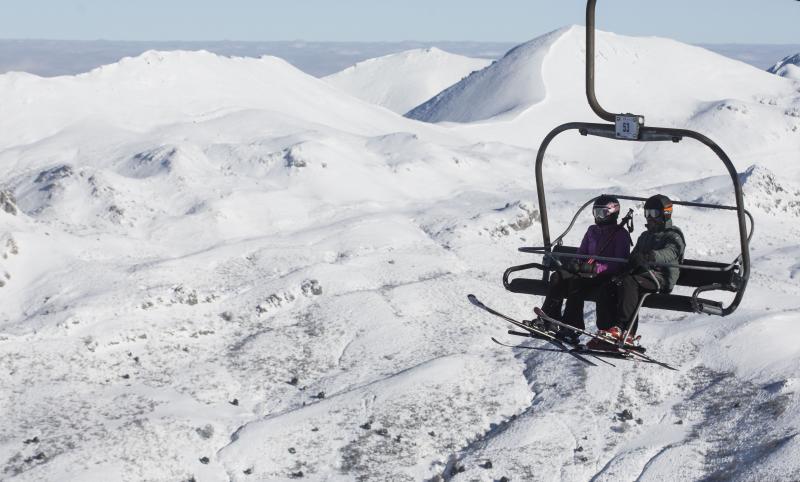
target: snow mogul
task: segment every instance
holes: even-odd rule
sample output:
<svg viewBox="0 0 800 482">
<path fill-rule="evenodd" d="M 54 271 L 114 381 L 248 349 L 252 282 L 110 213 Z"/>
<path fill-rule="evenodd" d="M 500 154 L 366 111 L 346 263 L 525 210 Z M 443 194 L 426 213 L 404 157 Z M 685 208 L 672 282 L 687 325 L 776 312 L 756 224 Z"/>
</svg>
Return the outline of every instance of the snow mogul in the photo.
<svg viewBox="0 0 800 482">
<path fill-rule="evenodd" d="M 590 257 L 563 262 L 551 275 L 548 290 L 542 309 L 548 316 L 581 330 L 585 330 L 584 313 L 584 300 L 591 291 L 600 290 L 611 295 L 611 290 L 607 287 L 615 277 L 621 274 L 625 269 L 624 263 L 616 262 L 601 262 Z M 623 227 L 629 222 L 630 214 L 619 223 L 620 207 L 619 201 L 615 196 L 601 195 L 594 201 L 592 211 L 595 224 L 588 227 L 577 252 L 578 255 L 620 258 L 628 258 L 632 242 L 628 231 Z M 597 328 L 603 332 L 610 333 L 615 327 L 614 320 L 620 318 L 614 314 L 615 302 L 612 296 L 599 296 L 596 304 Z M 538 317 L 530 322 L 533 327 L 555 332 L 558 337 L 570 342 L 577 343 L 579 332 L 555 326 Z M 566 305 L 562 314 L 563 299 L 566 299 Z"/>
<path fill-rule="evenodd" d="M 674 265 L 682 264 L 685 248 L 685 241 L 682 231 L 672 223 L 673 202 L 666 196 L 658 194 L 647 199 L 644 205 L 644 212 L 647 229 L 639 237 L 628 259 L 628 269 L 622 274 L 615 276 L 599 296 L 606 299 L 602 302 L 598 302 L 598 321 L 601 306 L 616 302 L 615 317 L 616 322 L 599 331 L 598 335 L 616 344 L 624 335 L 626 329 L 630 328 L 625 341 L 625 345 L 633 345 L 637 339 L 638 315 L 634 319 L 642 293 L 670 293 L 679 278 L 679 268 Z M 594 337 L 586 346 L 591 349 L 605 349 L 608 344 Z"/>
</svg>

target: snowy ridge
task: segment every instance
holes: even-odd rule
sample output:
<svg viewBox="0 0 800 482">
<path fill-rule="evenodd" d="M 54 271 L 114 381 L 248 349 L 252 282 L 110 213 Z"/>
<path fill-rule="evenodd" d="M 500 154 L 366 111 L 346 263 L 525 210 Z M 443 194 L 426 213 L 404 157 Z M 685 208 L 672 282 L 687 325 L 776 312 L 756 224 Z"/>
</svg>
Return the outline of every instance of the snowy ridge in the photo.
<svg viewBox="0 0 800 482">
<path fill-rule="evenodd" d="M 407 117 L 430 122 L 446 121 L 466 122 L 484 119 L 529 106 L 543 100 L 547 94 L 542 73 L 542 65 L 550 47 L 562 36 L 576 29 L 573 27 L 556 31 L 510 50 L 503 58 L 496 62 L 489 68 L 476 72 L 422 104 L 407 113 Z"/>
<path fill-rule="evenodd" d="M 452 54 L 436 48 L 426 48 L 406 51 L 360 62 L 339 72 L 322 78 L 328 83 L 363 100 L 385 107 L 399 114 L 403 114 L 432 97 L 472 72 L 483 68 L 490 64 L 490 60 L 473 58 Z"/>
<path fill-rule="evenodd" d="M 800 394 L 797 389 L 800 354 L 794 333 L 800 314 L 800 228 L 797 221 L 800 192 L 800 95 L 792 81 L 668 40 L 599 34 L 599 93 L 605 106 L 630 105 L 648 115 L 648 123 L 695 128 L 721 143 L 738 167 L 748 208 L 756 218 L 749 288 L 738 311 L 726 318 L 648 310 L 642 313 L 640 334 L 649 354 L 681 368 L 675 373 L 654 365 L 615 361 L 616 366 L 587 367 L 555 352 L 497 347 L 489 337 L 538 346 L 537 342 L 505 335 L 509 326 L 468 304 L 467 292 L 518 319 L 528 318 L 542 299 L 506 293 L 499 280 L 504 268 L 538 260 L 516 248 L 542 244 L 531 165 L 543 135 L 562 121 L 592 119 L 583 99 L 582 29 L 572 26 L 530 41 L 426 103 L 430 115 L 458 116 L 462 123 L 424 124 L 353 97 L 274 58 L 240 59 L 190 52 L 153 52 L 78 76 L 47 79 L 18 74 L 0 75 L 0 104 L 9 107 L 0 122 L 0 355 L 0 477 L 4 480 L 315 480 L 788 480 L 800 480 Z M 574 136 L 548 150 L 545 171 L 551 233 L 564 229 L 579 205 L 601 192 L 664 193 L 676 199 L 732 203 L 731 179 L 714 156 L 688 141 L 647 146 Z M 735 215 L 676 206 L 674 220 L 687 237 L 687 258 L 731 262 L 739 253 Z M 577 244 L 591 217 L 583 215 L 565 242 Z M 636 84 L 640 81 L 665 94 L 656 96 Z M 587 325 L 592 328 L 595 310 L 587 303 Z M 637 211 L 637 237 L 644 221 Z"/>
</svg>

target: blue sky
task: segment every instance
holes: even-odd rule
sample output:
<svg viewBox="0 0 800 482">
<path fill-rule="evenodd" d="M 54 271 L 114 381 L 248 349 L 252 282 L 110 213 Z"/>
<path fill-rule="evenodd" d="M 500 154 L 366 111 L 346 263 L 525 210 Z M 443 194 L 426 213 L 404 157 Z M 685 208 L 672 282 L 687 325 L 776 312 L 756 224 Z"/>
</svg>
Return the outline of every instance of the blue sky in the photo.
<svg viewBox="0 0 800 482">
<path fill-rule="evenodd" d="M 0 0 L 0 38 L 24 38 L 88 40 L 246 40 L 385 41 L 416 40 L 523 41 L 564 25 L 583 24 L 585 4 L 582 0 L 412 0 L 397 1 L 377 0 L 192 0 Z M 692 43 L 800 43 L 800 2 L 793 0 L 673 0 L 665 1 L 599 0 L 598 5 L 598 28 L 625 34 L 665 36 Z"/>
</svg>

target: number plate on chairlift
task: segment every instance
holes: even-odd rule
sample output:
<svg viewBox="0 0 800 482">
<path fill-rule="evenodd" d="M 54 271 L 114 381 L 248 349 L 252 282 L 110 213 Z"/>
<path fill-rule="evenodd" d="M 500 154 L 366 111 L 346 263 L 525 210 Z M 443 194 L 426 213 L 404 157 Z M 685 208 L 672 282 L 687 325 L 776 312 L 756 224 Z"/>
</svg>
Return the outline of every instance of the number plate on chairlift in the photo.
<svg viewBox="0 0 800 482">
<path fill-rule="evenodd" d="M 644 124 L 644 119 L 641 115 L 617 115 L 615 119 L 616 134 L 616 138 L 635 140 L 639 138 L 640 127 Z"/>
</svg>

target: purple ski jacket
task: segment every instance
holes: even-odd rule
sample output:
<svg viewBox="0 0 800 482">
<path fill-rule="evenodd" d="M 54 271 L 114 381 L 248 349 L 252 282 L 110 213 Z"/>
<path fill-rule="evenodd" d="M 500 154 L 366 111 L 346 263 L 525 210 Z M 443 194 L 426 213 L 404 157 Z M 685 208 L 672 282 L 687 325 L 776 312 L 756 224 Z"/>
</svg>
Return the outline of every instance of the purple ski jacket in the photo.
<svg viewBox="0 0 800 482">
<path fill-rule="evenodd" d="M 578 250 L 578 254 L 592 255 L 619 258 L 628 258 L 630 253 L 631 239 L 628 231 L 621 226 L 614 224 L 608 225 L 591 225 L 586 232 Z M 598 274 L 614 275 L 620 273 L 625 267 L 625 263 L 591 261 L 597 265 L 596 272 Z"/>
</svg>

